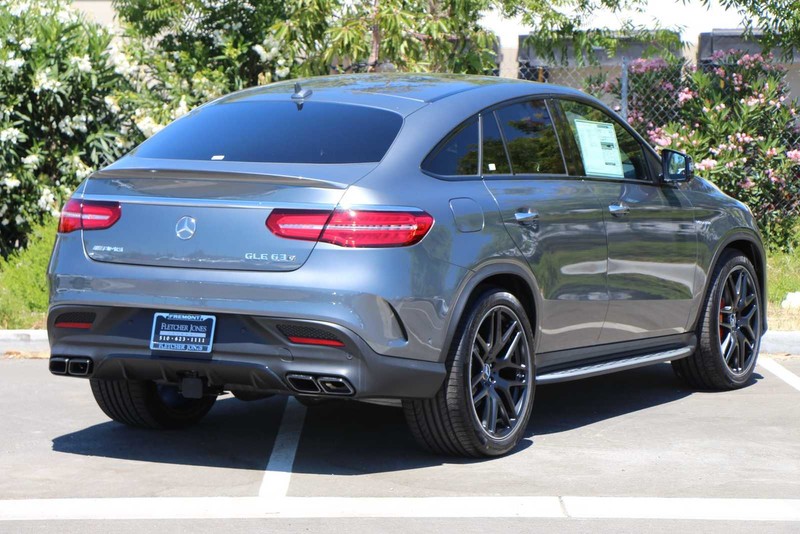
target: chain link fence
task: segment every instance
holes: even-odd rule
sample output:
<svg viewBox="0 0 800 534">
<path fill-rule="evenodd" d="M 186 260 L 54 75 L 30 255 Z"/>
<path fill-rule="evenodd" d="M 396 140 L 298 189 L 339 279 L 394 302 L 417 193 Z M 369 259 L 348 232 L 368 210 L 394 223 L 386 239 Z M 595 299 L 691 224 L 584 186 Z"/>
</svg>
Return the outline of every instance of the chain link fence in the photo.
<svg viewBox="0 0 800 534">
<path fill-rule="evenodd" d="M 597 66 L 553 66 L 524 61 L 518 62 L 518 78 L 571 87 L 593 95 L 613 109 L 657 149 L 667 145 L 661 144 L 665 131 L 690 131 L 697 126 L 695 117 L 690 118 L 682 107 L 686 101 L 697 97 L 700 91 L 709 92 L 709 87 L 701 90 L 692 85 L 692 74 L 696 69 L 714 74 L 712 92 L 717 96 L 722 95 L 729 102 L 747 104 L 751 98 L 763 100 L 770 98 L 756 90 L 754 96 L 746 96 L 740 100 L 738 90 L 744 96 L 743 81 L 748 76 L 746 69 L 754 67 L 756 56 L 762 62 L 755 67 L 768 70 L 774 68 L 760 56 L 745 55 L 743 61 L 727 61 L 730 57 L 715 61 L 706 61 L 698 64 L 669 62 L 659 59 L 635 59 L 623 58 L 615 64 L 605 64 Z M 723 188 L 741 198 L 747 200 L 762 221 L 769 218 L 769 212 L 781 213 L 795 221 L 800 220 L 800 176 L 796 166 L 781 167 L 783 176 L 772 176 L 769 163 L 743 169 L 742 174 L 753 176 L 753 181 L 764 180 L 774 190 L 766 200 L 754 202 L 755 195 L 752 190 L 741 190 L 735 185 Z M 795 120 L 781 133 L 778 154 L 799 156 L 800 138 L 800 124 Z M 788 91 L 781 103 L 787 110 L 797 105 L 800 117 L 800 103 L 791 101 L 800 98 L 800 77 L 796 66 L 786 70 L 783 80 Z M 712 147 L 709 154 L 694 153 L 701 175 L 717 157 Z M 755 138 L 748 147 L 740 148 L 746 156 L 760 137 L 754 132 L 741 132 L 745 141 L 750 134 Z M 746 166 L 769 159 L 770 153 L 763 156 L 751 155 Z M 709 144 L 734 147 L 734 143 L 723 138 Z M 740 181 L 742 188 L 752 188 L 750 178 Z M 711 178 L 716 182 L 724 174 L 720 173 Z"/>
<path fill-rule="evenodd" d="M 651 128 L 671 122 L 677 118 L 678 102 L 675 93 L 677 88 L 681 88 L 683 77 L 683 66 L 669 66 L 664 60 L 650 60 L 646 63 L 622 57 L 620 65 L 610 66 L 545 66 L 519 61 L 518 78 L 533 81 L 556 84 L 577 89 L 595 96 L 613 109 L 646 137 L 647 133 L 646 128 Z"/>
</svg>

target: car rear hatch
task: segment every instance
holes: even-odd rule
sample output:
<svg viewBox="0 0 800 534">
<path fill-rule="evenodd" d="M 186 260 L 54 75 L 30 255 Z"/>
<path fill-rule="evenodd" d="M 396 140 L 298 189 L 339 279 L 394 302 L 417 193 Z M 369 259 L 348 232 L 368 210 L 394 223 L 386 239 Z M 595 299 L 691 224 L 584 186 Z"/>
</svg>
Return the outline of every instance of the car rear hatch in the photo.
<svg viewBox="0 0 800 534">
<path fill-rule="evenodd" d="M 315 246 L 315 241 L 287 239 L 275 235 L 266 227 L 266 220 L 274 209 L 333 211 L 349 184 L 366 175 L 377 164 L 272 166 L 275 172 L 246 172 L 247 165 L 236 164 L 237 170 L 204 171 L 197 162 L 169 162 L 181 169 L 169 168 L 163 160 L 157 168 L 116 169 L 98 172 L 87 181 L 83 195 L 84 202 L 119 203 L 119 219 L 109 228 L 82 231 L 86 254 L 95 261 L 153 266 L 264 271 L 290 271 L 301 267 Z"/>
<path fill-rule="evenodd" d="M 80 221 L 86 253 L 95 261 L 157 266 L 268 271 L 290 271 L 302 266 L 315 246 L 316 239 L 287 239 L 274 234 L 265 224 L 273 209 L 333 212 L 348 186 L 375 169 L 395 139 L 403 123 L 402 115 L 392 110 L 347 103 L 326 101 L 306 91 L 299 95 L 254 95 L 246 91 L 199 108 L 177 120 L 136 148 L 130 155 L 91 177 L 84 188 L 84 204 L 78 204 L 78 214 L 67 210 L 67 216 Z M 86 202 L 112 202 L 93 207 Z M 111 224 L 102 224 L 103 216 Z"/>
</svg>

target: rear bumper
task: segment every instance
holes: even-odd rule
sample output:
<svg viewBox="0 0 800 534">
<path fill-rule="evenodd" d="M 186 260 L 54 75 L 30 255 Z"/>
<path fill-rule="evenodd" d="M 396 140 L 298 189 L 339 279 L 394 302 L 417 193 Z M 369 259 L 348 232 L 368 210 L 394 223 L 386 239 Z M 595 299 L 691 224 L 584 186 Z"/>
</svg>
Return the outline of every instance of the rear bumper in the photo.
<svg viewBox="0 0 800 534">
<path fill-rule="evenodd" d="M 314 378 L 329 377 L 343 379 L 352 386 L 353 394 L 341 393 L 360 399 L 391 398 L 429 398 L 436 394 L 445 376 L 445 364 L 385 356 L 377 353 L 362 339 L 350 330 L 331 323 L 289 318 L 218 314 L 212 353 L 203 355 L 156 351 L 150 350 L 149 343 L 154 313 L 160 310 L 120 307 L 58 305 L 51 308 L 48 317 L 48 332 L 52 356 L 58 369 L 62 360 L 87 359 L 91 361 L 86 377 L 105 379 L 149 380 L 167 383 L 179 383 L 183 377 L 200 377 L 212 389 L 295 394 L 303 394 L 287 380 L 287 376 L 300 375 Z M 292 343 L 283 332 L 297 326 L 316 328 L 341 341 L 342 347 L 312 346 Z M 65 315 L 91 319 L 91 329 L 55 327 L 57 320 Z"/>
</svg>

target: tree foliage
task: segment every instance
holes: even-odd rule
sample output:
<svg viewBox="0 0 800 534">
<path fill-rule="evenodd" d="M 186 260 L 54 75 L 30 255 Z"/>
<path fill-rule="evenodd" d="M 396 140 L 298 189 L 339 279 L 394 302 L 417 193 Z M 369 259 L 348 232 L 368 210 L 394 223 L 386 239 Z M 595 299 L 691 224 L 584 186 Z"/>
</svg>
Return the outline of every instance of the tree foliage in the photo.
<svg viewBox="0 0 800 534">
<path fill-rule="evenodd" d="M 380 70 L 382 65 L 391 64 L 394 69 L 414 71 L 438 71 L 462 73 L 485 73 L 496 65 L 497 37 L 480 25 L 481 14 L 493 6 L 490 0 L 368 0 L 360 1 L 332 0 L 292 0 L 286 4 L 287 18 L 273 26 L 277 39 L 292 51 L 298 65 L 298 73 L 303 75 L 328 73 L 332 71 L 357 71 Z"/>
<path fill-rule="evenodd" d="M 284 2 L 274 1 L 203 0 L 114 0 L 114 7 L 127 28 L 129 36 L 142 43 L 145 49 L 154 53 L 140 58 L 153 63 L 154 70 L 170 70 L 190 85 L 197 76 L 212 71 L 231 90 L 240 89 L 289 75 L 288 60 L 282 57 L 273 41 L 269 39 L 271 25 L 285 17 Z M 170 65 L 160 64 L 166 60 Z"/>
<path fill-rule="evenodd" d="M 648 0 L 302 0 L 246 2 L 235 0 L 114 0 L 118 13 L 134 34 L 157 42 L 159 49 L 172 53 L 192 74 L 202 64 L 224 70 L 233 89 L 287 76 L 287 67 L 296 76 L 329 74 L 333 72 L 358 72 L 388 69 L 483 74 L 497 67 L 498 37 L 481 25 L 482 16 L 493 9 L 505 16 L 518 17 L 531 28 L 531 43 L 541 54 L 555 58 L 557 50 L 574 49 L 579 60 L 592 61 L 598 47 L 613 53 L 621 35 L 634 36 L 662 48 L 676 44 L 677 38 L 674 33 L 625 25 L 620 32 L 592 28 L 592 18 L 600 11 L 642 10 Z M 285 62 L 278 66 L 269 64 L 279 51 Z"/>
<path fill-rule="evenodd" d="M 596 27 L 592 20 L 601 12 L 612 12 L 620 14 L 627 12 L 644 12 L 650 0 L 497 0 L 496 6 L 504 16 L 517 17 L 531 30 L 525 42 L 534 48 L 537 54 L 550 61 L 566 63 L 571 51 L 578 64 L 590 64 L 597 60 L 596 51 L 601 50 L 611 55 L 615 54 L 622 38 L 632 38 L 640 42 L 649 44 L 650 51 L 661 55 L 678 48 L 681 43 L 677 33 L 661 27 L 655 21 L 648 27 L 636 25 L 629 19 L 621 19 L 621 28 L 614 30 Z"/>
</svg>

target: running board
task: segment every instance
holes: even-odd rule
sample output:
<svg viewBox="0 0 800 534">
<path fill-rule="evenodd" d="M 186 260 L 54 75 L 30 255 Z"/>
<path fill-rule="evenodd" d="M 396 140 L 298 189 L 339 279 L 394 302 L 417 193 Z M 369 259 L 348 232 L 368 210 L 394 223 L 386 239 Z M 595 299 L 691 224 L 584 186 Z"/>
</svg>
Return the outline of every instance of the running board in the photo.
<svg viewBox="0 0 800 534">
<path fill-rule="evenodd" d="M 545 373 L 536 377 L 536 384 L 547 384 L 580 379 L 626 370 L 688 357 L 694 352 L 695 347 L 688 346 L 675 349 L 654 353 L 630 357 L 555 371 Z"/>
</svg>

